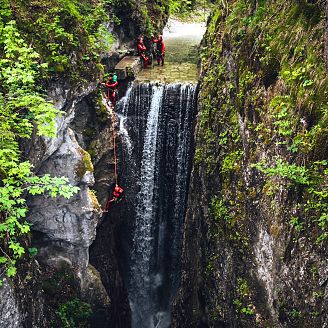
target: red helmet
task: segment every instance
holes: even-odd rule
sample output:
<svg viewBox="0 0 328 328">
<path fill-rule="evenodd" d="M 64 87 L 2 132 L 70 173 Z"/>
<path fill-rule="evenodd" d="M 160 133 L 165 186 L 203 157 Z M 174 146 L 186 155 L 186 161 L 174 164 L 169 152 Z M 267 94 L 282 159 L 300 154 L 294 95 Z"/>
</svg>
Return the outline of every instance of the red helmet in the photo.
<svg viewBox="0 0 328 328">
<path fill-rule="evenodd" d="M 163 39 L 162 35 L 159 35 L 158 38 L 158 40 L 162 41 Z"/>
</svg>

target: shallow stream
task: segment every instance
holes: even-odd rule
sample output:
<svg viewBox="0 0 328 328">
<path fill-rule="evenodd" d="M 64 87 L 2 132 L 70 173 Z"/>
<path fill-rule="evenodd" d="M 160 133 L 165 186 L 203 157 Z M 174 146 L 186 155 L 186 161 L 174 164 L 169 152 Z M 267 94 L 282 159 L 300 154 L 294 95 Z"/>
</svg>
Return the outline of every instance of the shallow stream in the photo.
<svg viewBox="0 0 328 328">
<path fill-rule="evenodd" d="M 178 82 L 183 83 L 187 82 L 196 83 L 199 75 L 199 70 L 197 66 L 199 56 L 198 53 L 198 48 L 206 29 L 206 23 L 191 23 L 183 22 L 173 19 L 169 19 L 168 23 L 163 32 L 163 37 L 166 49 L 165 60 L 164 66 L 158 66 L 155 58 L 153 65 L 148 68 L 141 71 L 137 77 L 137 81 L 142 82 L 151 82 L 158 81 L 164 83 L 171 83 Z"/>
</svg>

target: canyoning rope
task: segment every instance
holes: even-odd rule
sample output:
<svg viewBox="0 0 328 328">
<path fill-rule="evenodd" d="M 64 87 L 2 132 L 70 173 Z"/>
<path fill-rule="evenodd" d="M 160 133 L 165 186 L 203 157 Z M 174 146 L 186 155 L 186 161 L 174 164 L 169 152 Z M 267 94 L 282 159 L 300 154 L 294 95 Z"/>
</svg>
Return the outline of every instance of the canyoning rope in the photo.
<svg viewBox="0 0 328 328">
<path fill-rule="evenodd" d="M 117 163 L 116 146 L 116 142 L 115 125 L 115 120 L 114 107 L 111 105 L 109 105 L 110 110 L 111 114 L 112 124 L 112 134 L 113 142 L 114 160 L 114 174 L 116 186 L 118 184 L 117 171 Z"/>
<path fill-rule="evenodd" d="M 116 187 L 118 185 L 117 170 L 117 164 L 116 145 L 115 125 L 114 105 L 108 103 L 107 98 L 106 100 L 106 107 L 109 109 L 111 117 L 112 123 L 112 137 L 113 141 L 114 161 L 114 173 Z M 108 212 L 109 207 L 113 199 L 109 196 L 104 207 L 103 211 L 104 213 Z"/>
</svg>

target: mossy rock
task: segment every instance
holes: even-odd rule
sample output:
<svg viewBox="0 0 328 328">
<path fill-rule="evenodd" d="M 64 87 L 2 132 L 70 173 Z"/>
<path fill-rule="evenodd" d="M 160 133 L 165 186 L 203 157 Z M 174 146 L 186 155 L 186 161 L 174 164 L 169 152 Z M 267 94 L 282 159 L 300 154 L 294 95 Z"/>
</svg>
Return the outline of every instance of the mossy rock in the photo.
<svg viewBox="0 0 328 328">
<path fill-rule="evenodd" d="M 78 164 L 76 165 L 75 172 L 76 176 L 82 179 L 82 178 L 87 171 L 92 172 L 94 171 L 94 168 L 92 163 L 90 154 L 86 151 L 81 148 L 80 151 L 80 153 L 82 157 Z"/>
<path fill-rule="evenodd" d="M 89 189 L 88 192 L 88 194 L 90 198 L 92 201 L 92 202 L 94 209 L 99 210 L 101 210 L 101 208 L 98 200 L 96 195 L 94 191 Z"/>
</svg>

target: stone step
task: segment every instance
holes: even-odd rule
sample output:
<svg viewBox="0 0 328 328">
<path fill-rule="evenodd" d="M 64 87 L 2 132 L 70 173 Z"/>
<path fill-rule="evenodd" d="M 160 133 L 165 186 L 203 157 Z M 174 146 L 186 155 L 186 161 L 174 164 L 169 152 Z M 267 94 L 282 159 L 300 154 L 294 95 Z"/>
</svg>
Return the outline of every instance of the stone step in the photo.
<svg viewBox="0 0 328 328">
<path fill-rule="evenodd" d="M 139 56 L 125 56 L 115 67 L 115 71 L 117 75 L 119 80 L 122 80 L 127 78 L 128 77 L 136 77 L 136 76 L 142 68 L 142 65 L 141 60 Z"/>
</svg>

